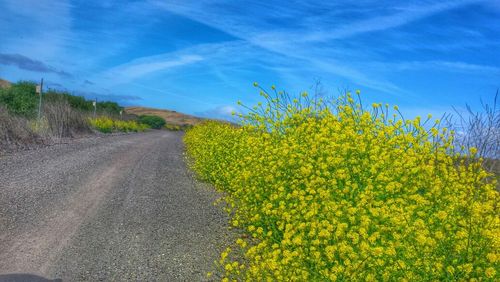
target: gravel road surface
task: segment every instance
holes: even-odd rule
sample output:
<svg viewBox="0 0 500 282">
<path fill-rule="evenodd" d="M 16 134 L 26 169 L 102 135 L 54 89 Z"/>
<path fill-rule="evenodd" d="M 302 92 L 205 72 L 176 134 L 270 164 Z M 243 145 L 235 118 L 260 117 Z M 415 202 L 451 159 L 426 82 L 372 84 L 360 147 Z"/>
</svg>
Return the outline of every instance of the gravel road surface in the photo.
<svg viewBox="0 0 500 282">
<path fill-rule="evenodd" d="M 196 181 L 186 167 L 183 155 L 182 133 L 162 131 L 154 131 L 146 133 L 88 138 L 31 151 L 26 151 L 0 157 L 0 281 L 48 281 L 41 278 L 68 281 L 205 281 L 206 272 L 212 270 L 214 262 L 231 237 L 227 227 L 227 218 L 221 209 L 211 204 L 218 197 L 210 188 Z"/>
</svg>

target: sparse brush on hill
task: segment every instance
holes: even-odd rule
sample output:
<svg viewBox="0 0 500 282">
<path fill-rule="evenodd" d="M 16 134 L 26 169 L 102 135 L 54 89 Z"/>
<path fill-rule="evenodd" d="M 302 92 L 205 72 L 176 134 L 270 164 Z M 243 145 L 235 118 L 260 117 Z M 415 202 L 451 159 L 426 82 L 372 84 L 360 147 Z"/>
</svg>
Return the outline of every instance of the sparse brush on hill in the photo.
<svg viewBox="0 0 500 282">
<path fill-rule="evenodd" d="M 370 108 L 363 108 L 358 97 L 348 93 L 331 101 L 312 98 L 306 93 L 295 99 L 273 88 L 269 92 L 261 88 L 261 94 L 268 102 L 248 109 L 250 113 L 241 116 L 243 127 L 208 121 L 186 132 L 185 140 L 192 167 L 200 176 L 225 193 L 226 209 L 232 217 L 231 224 L 245 233 L 232 246 L 222 253 L 219 262 L 225 281 L 239 280 L 258 281 L 269 279 L 279 281 L 452 281 L 471 280 L 498 281 L 500 277 L 500 233 L 499 194 L 495 187 L 495 180 L 482 167 L 477 148 L 471 147 L 467 155 L 459 154 L 454 146 L 454 132 L 440 126 L 437 120 L 429 130 L 421 119 L 406 120 L 401 117 L 396 106 L 393 114 L 388 106 L 376 103 Z"/>
</svg>

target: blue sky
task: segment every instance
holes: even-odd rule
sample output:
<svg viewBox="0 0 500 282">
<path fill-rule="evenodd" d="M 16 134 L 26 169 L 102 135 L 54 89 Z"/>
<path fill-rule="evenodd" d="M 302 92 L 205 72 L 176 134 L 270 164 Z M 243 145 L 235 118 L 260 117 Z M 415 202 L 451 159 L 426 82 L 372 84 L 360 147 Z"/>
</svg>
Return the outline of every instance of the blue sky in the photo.
<svg viewBox="0 0 500 282">
<path fill-rule="evenodd" d="M 246 1 L 213 0 L 203 1 L 147 0 L 143 1 L 79 0 L 0 0 L 0 77 L 12 81 L 45 79 L 49 87 L 69 90 L 89 98 L 110 99 L 125 104 L 171 109 L 191 114 L 221 118 L 227 117 L 238 101 L 251 105 L 259 101 L 258 92 L 251 86 L 255 80 L 264 87 L 274 85 L 291 93 L 307 90 L 319 79 L 327 93 L 333 95 L 343 88 L 360 89 L 365 101 L 397 104 L 409 116 L 432 114 L 437 115 L 468 103 L 478 108 L 480 98 L 490 101 L 500 84 L 500 0 L 422 1 Z"/>
</svg>

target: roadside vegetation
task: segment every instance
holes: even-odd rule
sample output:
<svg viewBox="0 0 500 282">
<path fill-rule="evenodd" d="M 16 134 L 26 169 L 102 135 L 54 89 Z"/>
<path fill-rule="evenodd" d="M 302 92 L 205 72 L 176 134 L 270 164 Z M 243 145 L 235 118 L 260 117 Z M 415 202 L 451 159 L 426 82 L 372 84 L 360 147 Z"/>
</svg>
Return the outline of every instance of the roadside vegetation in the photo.
<svg viewBox="0 0 500 282">
<path fill-rule="evenodd" d="M 94 116 L 93 100 L 88 100 L 83 97 L 72 95 L 68 92 L 49 89 L 43 93 L 40 117 L 38 117 L 39 103 L 39 96 L 36 92 L 36 83 L 24 81 L 9 83 L 0 88 L 0 150 L 9 147 L 24 147 L 39 143 L 43 143 L 54 138 L 68 138 L 91 134 L 95 130 L 106 133 L 115 132 L 137 132 L 146 130 L 149 126 L 139 120 L 137 116 L 128 114 L 122 116 L 123 110 L 117 103 L 108 101 L 97 102 Z"/>
<path fill-rule="evenodd" d="M 141 115 L 140 117 L 139 115 L 138 121 L 149 126 L 150 127 L 154 129 L 160 129 L 166 125 L 166 120 L 158 116 L 150 115 Z"/>
<path fill-rule="evenodd" d="M 500 199 L 494 175 L 485 168 L 481 150 L 472 145 L 456 148 L 464 137 L 431 116 L 412 120 L 404 119 L 397 107 L 376 103 L 370 107 L 362 106 L 359 92 L 346 94 L 327 101 L 304 94 L 295 99 L 283 92 L 267 91 L 256 84 L 267 103 L 248 108 L 248 114 L 240 115 L 242 127 L 211 121 L 194 127 L 185 134 L 185 141 L 191 166 L 198 175 L 224 193 L 225 209 L 231 216 L 231 224 L 243 232 L 235 244 L 223 252 L 218 262 L 224 280 L 260 281 L 264 280 L 337 281 L 442 281 L 471 280 L 498 281 L 500 277 L 500 221 L 498 205 Z"/>
<path fill-rule="evenodd" d="M 29 118 L 33 118 L 37 116 L 39 96 L 36 92 L 36 82 L 21 81 L 20 82 L 14 83 L 7 87 L 0 88 L 0 104 L 4 105 L 9 111 L 10 113 Z M 90 112 L 94 110 L 93 101 L 87 100 L 83 97 L 72 95 L 68 92 L 49 89 L 48 91 L 44 91 L 42 104 L 51 104 L 63 101 L 65 103 L 73 109 L 84 112 Z M 98 115 L 118 115 L 123 108 L 114 102 L 104 101 L 96 103 L 97 111 Z"/>
<path fill-rule="evenodd" d="M 97 118 L 90 118 L 90 124 L 96 129 L 103 133 L 120 132 L 142 132 L 151 127 L 149 125 L 132 120 L 129 121 L 115 120 L 108 117 L 99 117 Z"/>
</svg>

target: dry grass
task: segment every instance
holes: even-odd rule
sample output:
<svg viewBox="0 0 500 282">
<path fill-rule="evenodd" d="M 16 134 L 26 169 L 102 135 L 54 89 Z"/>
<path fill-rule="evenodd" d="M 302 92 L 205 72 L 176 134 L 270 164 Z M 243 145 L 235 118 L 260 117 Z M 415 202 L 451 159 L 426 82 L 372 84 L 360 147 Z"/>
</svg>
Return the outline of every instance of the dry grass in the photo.
<svg viewBox="0 0 500 282">
<path fill-rule="evenodd" d="M 4 107 L 0 106 L 0 151 L 6 150 L 7 148 L 18 147 L 26 147 L 32 144 L 41 143 L 42 141 L 42 137 L 34 131 L 30 125 L 28 120 L 24 118 L 10 115 Z"/>
<path fill-rule="evenodd" d="M 200 123 L 205 120 L 201 118 L 181 113 L 175 111 L 155 109 L 142 107 L 125 107 L 125 113 L 130 114 L 139 115 L 137 116 L 144 115 L 153 115 L 161 117 L 170 125 L 175 125 L 183 127 L 192 126 Z"/>
<path fill-rule="evenodd" d="M 14 115 L 8 112 L 7 109 L 0 105 L 0 152 L 2 152 L 25 148 L 30 148 L 38 144 L 52 143 L 58 139 L 76 137 L 92 133 L 88 120 L 87 115 L 71 107 L 68 102 L 64 100 L 49 102 L 43 106 L 43 117 L 39 120 L 31 120 L 24 117 Z"/>
<path fill-rule="evenodd" d="M 44 105 L 44 116 L 47 120 L 50 131 L 52 137 L 60 138 L 69 137 L 75 137 L 79 135 L 90 133 L 91 129 L 87 119 L 87 115 L 71 107 L 67 100 L 61 99 L 61 100 L 52 102 Z"/>
</svg>

